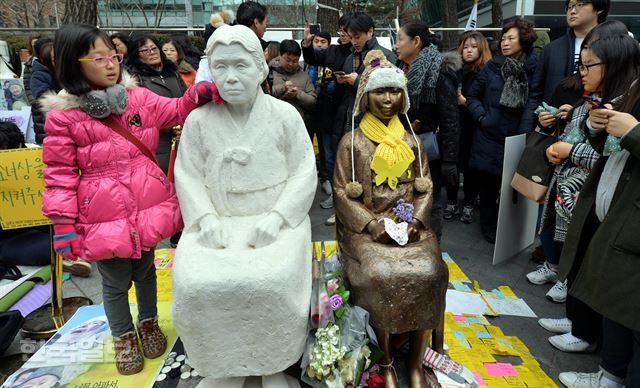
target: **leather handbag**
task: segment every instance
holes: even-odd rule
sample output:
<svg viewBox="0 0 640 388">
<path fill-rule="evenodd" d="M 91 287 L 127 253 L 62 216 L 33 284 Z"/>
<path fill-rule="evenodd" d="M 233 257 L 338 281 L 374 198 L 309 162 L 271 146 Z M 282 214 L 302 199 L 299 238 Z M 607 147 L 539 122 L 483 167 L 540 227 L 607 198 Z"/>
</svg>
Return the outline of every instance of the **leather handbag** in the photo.
<svg viewBox="0 0 640 388">
<path fill-rule="evenodd" d="M 432 132 L 426 132 L 418 135 L 422 141 L 426 151 L 429 161 L 437 160 L 441 158 L 440 149 L 438 142 L 438 137 L 437 132 L 430 131 Z"/>
<path fill-rule="evenodd" d="M 550 135 L 543 132 L 538 128 L 526 135 L 526 144 L 510 186 L 528 199 L 540 203 L 544 202 L 555 167 L 548 163 L 546 156 L 546 149 L 557 141 L 557 137 L 555 133 Z"/>
</svg>

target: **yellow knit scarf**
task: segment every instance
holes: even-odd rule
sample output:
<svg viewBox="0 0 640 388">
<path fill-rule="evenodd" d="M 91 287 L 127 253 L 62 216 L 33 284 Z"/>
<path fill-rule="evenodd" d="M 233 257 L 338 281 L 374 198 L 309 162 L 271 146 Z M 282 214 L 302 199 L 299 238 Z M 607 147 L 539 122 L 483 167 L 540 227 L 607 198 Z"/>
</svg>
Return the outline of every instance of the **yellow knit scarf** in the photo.
<svg viewBox="0 0 640 388">
<path fill-rule="evenodd" d="M 372 141 L 378 144 L 371 164 L 371 168 L 376 174 L 375 180 L 377 187 L 386 181 L 392 190 L 396 189 L 399 177 L 403 175 L 410 165 L 415 159 L 415 155 L 410 147 L 403 139 L 405 130 L 397 115 L 390 120 L 388 125 L 384 125 L 378 118 L 369 112 L 366 112 L 360 124 L 360 128 L 366 137 Z"/>
</svg>

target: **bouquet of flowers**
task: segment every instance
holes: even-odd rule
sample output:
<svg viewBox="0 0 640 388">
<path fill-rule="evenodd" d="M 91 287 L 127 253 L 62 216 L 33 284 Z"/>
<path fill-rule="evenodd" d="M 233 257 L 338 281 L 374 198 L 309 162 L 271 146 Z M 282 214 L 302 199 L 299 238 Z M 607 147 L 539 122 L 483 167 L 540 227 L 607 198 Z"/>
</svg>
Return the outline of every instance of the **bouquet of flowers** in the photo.
<svg viewBox="0 0 640 388">
<path fill-rule="evenodd" d="M 368 323 L 369 313 L 362 308 L 348 304 L 350 294 L 343 281 L 341 265 L 336 254 L 326 259 L 323 252 L 319 265 L 317 276 L 314 276 L 314 287 L 312 299 L 311 323 L 315 330 L 309 337 L 302 361 L 302 380 L 315 388 L 374 387 L 379 388 L 384 387 L 384 382 L 376 372 L 379 368 L 372 371 L 376 361 L 382 357 L 382 353 L 378 347 L 375 334 Z"/>
</svg>

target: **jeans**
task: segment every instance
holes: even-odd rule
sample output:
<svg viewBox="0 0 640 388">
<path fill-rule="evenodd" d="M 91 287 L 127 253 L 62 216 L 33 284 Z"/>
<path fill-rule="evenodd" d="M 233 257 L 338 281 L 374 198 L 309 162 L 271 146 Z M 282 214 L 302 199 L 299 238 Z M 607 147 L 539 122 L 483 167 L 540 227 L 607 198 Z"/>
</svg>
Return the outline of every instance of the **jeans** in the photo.
<svg viewBox="0 0 640 388">
<path fill-rule="evenodd" d="M 331 182 L 333 182 L 334 169 L 335 165 L 336 155 L 336 151 L 333 146 L 333 137 L 329 134 L 325 133 L 322 137 L 322 141 L 323 145 L 324 157 L 327 179 Z"/>
<path fill-rule="evenodd" d="M 154 249 L 147 251 L 143 251 L 141 259 L 116 258 L 98 261 L 97 266 L 102 277 L 103 291 L 103 303 L 113 337 L 117 337 L 134 330 L 132 319 L 129 306 L 128 293 L 133 281 L 135 285 L 136 295 L 138 306 L 138 321 L 157 316 L 157 296 L 156 273 L 154 262 Z"/>
</svg>

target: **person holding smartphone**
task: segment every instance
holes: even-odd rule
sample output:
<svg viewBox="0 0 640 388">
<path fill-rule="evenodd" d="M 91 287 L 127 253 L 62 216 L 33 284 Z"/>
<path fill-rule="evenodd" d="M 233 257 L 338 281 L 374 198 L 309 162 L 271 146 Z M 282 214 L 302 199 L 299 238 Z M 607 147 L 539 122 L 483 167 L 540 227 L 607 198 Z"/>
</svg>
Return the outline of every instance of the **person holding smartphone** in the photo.
<svg viewBox="0 0 640 388">
<path fill-rule="evenodd" d="M 344 124 L 344 111 L 341 115 L 337 113 L 345 91 L 345 85 L 337 82 L 338 76 L 337 72 L 345 73 L 341 70 L 347 58 L 351 53 L 351 40 L 346 30 L 352 14 L 345 14 L 338 20 L 338 44 L 331 44 L 326 48 L 314 47 L 314 41 L 317 36 L 311 33 L 309 24 L 305 24 L 304 37 L 302 44 L 302 53 L 305 64 L 313 66 L 323 67 L 321 86 L 316 88 L 317 96 L 317 102 L 313 120 L 316 131 L 320 151 L 323 155 L 327 179 L 322 189 L 330 196 L 320 203 L 321 207 L 327 209 L 333 208 L 332 184 L 336 153 L 336 149 Z M 335 214 L 326 219 L 326 224 L 331 225 L 335 224 Z"/>
</svg>

